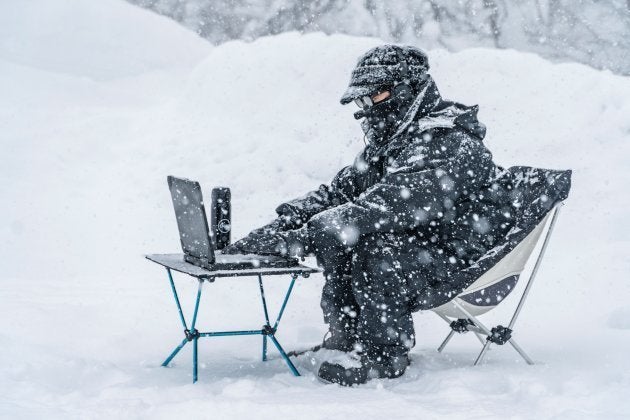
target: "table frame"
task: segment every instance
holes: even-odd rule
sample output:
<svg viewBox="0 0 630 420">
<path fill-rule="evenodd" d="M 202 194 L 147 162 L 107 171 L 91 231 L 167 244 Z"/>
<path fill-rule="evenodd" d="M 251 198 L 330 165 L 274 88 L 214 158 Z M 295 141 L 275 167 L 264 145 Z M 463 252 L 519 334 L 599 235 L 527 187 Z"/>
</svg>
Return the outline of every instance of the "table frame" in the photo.
<svg viewBox="0 0 630 420">
<path fill-rule="evenodd" d="M 147 255 L 147 258 L 165 267 L 174 299 L 178 310 L 179 318 L 184 329 L 184 338 L 163 362 L 162 366 L 166 367 L 187 344 L 192 342 L 193 347 L 192 366 L 193 383 L 198 381 L 198 342 L 200 338 L 205 338 L 235 336 L 245 336 L 262 335 L 262 361 L 267 361 L 268 346 L 267 339 L 272 342 L 294 376 L 300 376 L 299 372 L 288 356 L 276 337 L 277 331 L 295 283 L 299 276 L 306 278 L 313 272 L 318 272 L 319 270 L 300 265 L 293 268 L 289 268 L 276 271 L 251 270 L 243 271 L 236 270 L 228 274 L 213 272 L 208 271 L 209 275 L 202 277 L 192 276 L 197 279 L 198 285 L 192 320 L 189 326 L 184 315 L 172 273 L 171 268 Z M 216 277 L 239 276 L 254 275 L 258 278 L 259 289 L 264 313 L 265 322 L 261 329 L 245 330 L 199 332 L 196 327 L 198 313 L 204 282 L 214 282 Z M 271 324 L 265 294 L 263 279 L 263 274 L 272 275 L 286 274 L 291 274 L 291 281 L 285 294 L 282 304 L 273 324 Z"/>
</svg>

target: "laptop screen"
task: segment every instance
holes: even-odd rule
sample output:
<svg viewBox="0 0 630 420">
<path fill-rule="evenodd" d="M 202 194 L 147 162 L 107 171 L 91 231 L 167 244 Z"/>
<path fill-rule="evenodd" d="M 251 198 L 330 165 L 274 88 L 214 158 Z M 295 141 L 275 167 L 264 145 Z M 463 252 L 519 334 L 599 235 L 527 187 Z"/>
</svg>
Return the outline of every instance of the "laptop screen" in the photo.
<svg viewBox="0 0 630 420">
<path fill-rule="evenodd" d="M 171 194 L 177 220 L 181 242 L 184 253 L 194 257 L 206 259 L 210 263 L 214 263 L 214 256 L 209 235 L 209 230 L 201 190 L 199 183 L 185 179 L 168 176 L 168 183 Z"/>
</svg>

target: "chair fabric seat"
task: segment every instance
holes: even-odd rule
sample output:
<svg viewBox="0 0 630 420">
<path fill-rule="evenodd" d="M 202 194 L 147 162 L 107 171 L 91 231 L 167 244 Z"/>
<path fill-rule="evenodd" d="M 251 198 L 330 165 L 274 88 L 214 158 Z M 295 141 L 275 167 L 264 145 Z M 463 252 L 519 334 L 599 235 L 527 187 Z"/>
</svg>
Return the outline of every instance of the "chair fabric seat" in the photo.
<svg viewBox="0 0 630 420">
<path fill-rule="evenodd" d="M 523 270 L 530 256 L 534 250 L 553 212 L 551 210 L 527 236 L 499 261 L 465 289 L 458 297 L 467 304 L 466 309 L 474 315 L 480 315 L 487 312 L 495 307 L 513 291 Z M 447 302 L 439 307 L 432 310 L 444 316 L 457 317 L 458 313 L 456 309 Z"/>
<path fill-rule="evenodd" d="M 417 308 L 421 309 L 430 309 L 448 317 L 453 305 L 445 305 L 456 297 L 460 297 L 474 314 L 481 314 L 493 308 L 513 290 L 518 278 L 544 230 L 553 208 L 567 198 L 571 183 L 571 170 L 561 171 L 518 166 L 507 169 L 503 176 L 510 177 L 513 183 L 515 200 L 513 205 L 517 219 L 502 242 L 491 249 L 470 266 L 457 272 L 435 290 L 430 306 Z"/>
<path fill-rule="evenodd" d="M 511 275 L 495 282 L 479 290 L 468 293 L 466 291 L 459 296 L 462 300 L 473 305 L 490 309 L 493 307 L 498 305 L 515 287 L 520 275 Z"/>
</svg>

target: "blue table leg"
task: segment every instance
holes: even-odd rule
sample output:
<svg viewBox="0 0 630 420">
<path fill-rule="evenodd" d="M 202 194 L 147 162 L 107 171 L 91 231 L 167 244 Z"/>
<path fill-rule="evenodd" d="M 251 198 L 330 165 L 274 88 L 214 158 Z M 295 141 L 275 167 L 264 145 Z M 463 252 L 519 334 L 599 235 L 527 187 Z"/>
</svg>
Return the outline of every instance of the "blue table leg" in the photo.
<svg viewBox="0 0 630 420">
<path fill-rule="evenodd" d="M 287 364 L 289 368 L 294 375 L 295 376 L 300 376 L 300 375 L 298 371 L 289 358 L 279 343 L 273 335 L 269 335 L 269 339 L 273 342 L 276 347 Z"/>
<path fill-rule="evenodd" d="M 169 268 L 166 268 L 172 290 L 178 310 L 181 322 L 185 330 L 188 329 L 182 310 L 181 306 L 176 289 L 173 279 L 171 271 Z"/>
<path fill-rule="evenodd" d="M 260 290 L 266 323 L 263 329 L 263 351 L 262 360 L 267 361 L 267 337 L 272 341 L 287 364 L 292 373 L 296 376 L 301 376 L 293 364 L 277 340 L 274 335 L 278 327 L 294 286 L 296 280 L 298 276 L 297 274 L 292 274 L 291 282 L 285 296 L 273 327 L 270 324 L 263 284 L 262 277 L 259 273 L 258 277 Z"/>
<path fill-rule="evenodd" d="M 273 327 L 274 331 L 278 326 L 279 322 L 280 322 L 290 296 L 296 280 L 298 276 L 294 274 L 293 276 L 292 274 L 292 279 L 282 304 L 278 315 L 275 323 Z"/>
<path fill-rule="evenodd" d="M 198 338 L 194 338 L 193 343 L 193 383 L 197 383 L 198 373 Z"/>
<path fill-rule="evenodd" d="M 262 301 L 264 312 L 266 323 L 266 325 L 270 326 L 268 311 L 266 303 L 264 288 L 262 278 L 260 274 L 258 275 L 259 287 Z"/>
<path fill-rule="evenodd" d="M 197 382 L 198 372 L 198 344 L 199 332 L 195 329 L 198 312 L 199 306 L 202 290 L 203 284 L 203 280 L 199 280 L 198 290 L 197 295 L 193 317 L 191 325 L 191 332 L 193 335 L 193 383 Z"/>
<path fill-rule="evenodd" d="M 162 366 L 167 366 L 172 360 L 189 341 L 193 341 L 193 383 L 196 383 L 198 379 L 198 340 L 202 337 L 248 335 L 256 335 L 261 334 L 263 339 L 262 352 L 262 360 L 267 362 L 267 339 L 271 340 L 288 366 L 292 373 L 296 376 L 301 376 L 274 335 L 282 317 L 298 275 L 293 273 L 291 282 L 283 301 L 276 320 L 273 326 L 271 327 L 262 278 L 262 275 L 258 275 L 259 284 L 265 319 L 265 324 L 261 330 L 226 331 L 220 332 L 207 332 L 201 333 L 195 329 L 201 296 L 202 292 L 203 280 L 199 278 L 199 285 L 191 325 L 188 329 L 183 313 L 170 269 L 167 268 L 168 277 L 175 300 L 181 322 L 185 329 L 186 337 L 172 352 L 162 364 Z"/>
<path fill-rule="evenodd" d="M 166 367 L 171 361 L 186 344 L 188 341 L 188 339 L 184 339 L 175 349 L 162 364 L 163 367 Z"/>
<path fill-rule="evenodd" d="M 173 279 L 171 271 L 168 267 L 166 269 L 171 287 L 171 288 L 176 304 L 181 322 L 185 330 L 188 329 L 182 310 L 175 285 Z M 187 343 L 189 339 L 184 339 L 173 351 L 162 364 L 165 368 L 171 361 Z"/>
<path fill-rule="evenodd" d="M 198 375 L 198 343 L 199 333 L 195 328 L 201 296 L 203 284 L 203 280 L 199 279 L 199 282 L 192 322 L 190 329 L 188 329 L 183 313 L 172 275 L 171 270 L 167 268 L 168 277 L 177 307 L 181 322 L 185 329 L 186 337 L 173 351 L 161 365 L 166 367 L 179 352 L 189 341 L 193 341 L 193 383 L 197 381 Z"/>
<path fill-rule="evenodd" d="M 262 361 L 266 361 L 267 359 L 267 336 L 265 335 L 263 335 L 262 354 Z"/>
<path fill-rule="evenodd" d="M 266 303 L 264 288 L 263 283 L 262 277 L 259 273 L 258 278 L 259 286 L 264 313 L 265 319 L 265 326 L 271 328 L 269 319 L 268 310 Z M 267 335 L 263 333 L 262 354 L 262 361 L 267 361 Z"/>
<path fill-rule="evenodd" d="M 195 306 L 192 323 L 190 329 L 191 331 L 195 331 L 195 327 L 198 313 L 199 306 L 202 290 L 203 284 L 203 280 L 199 280 L 198 290 L 197 295 Z"/>
</svg>

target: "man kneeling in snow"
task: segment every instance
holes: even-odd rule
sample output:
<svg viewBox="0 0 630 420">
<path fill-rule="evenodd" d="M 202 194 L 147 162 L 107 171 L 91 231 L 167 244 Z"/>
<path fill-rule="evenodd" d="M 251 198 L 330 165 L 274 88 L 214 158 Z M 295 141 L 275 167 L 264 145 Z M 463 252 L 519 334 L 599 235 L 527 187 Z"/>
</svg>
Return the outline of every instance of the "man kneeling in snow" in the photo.
<svg viewBox="0 0 630 420">
<path fill-rule="evenodd" d="M 324 361 L 318 373 L 321 380 L 348 385 L 363 383 L 372 378 L 397 377 L 404 373 L 409 363 L 408 352 L 416 344 L 411 312 L 432 307 L 451 274 L 470 265 L 504 236 L 511 224 L 509 212 L 500 211 L 509 203 L 508 194 L 499 193 L 481 203 L 476 197 L 498 172 L 491 155 L 482 143 L 486 128 L 476 118 L 478 108 L 443 100 L 430 74 L 427 56 L 417 48 L 386 45 L 374 48 L 361 57 L 352 73 L 350 85 L 341 99 L 342 105 L 354 101 L 361 109 L 355 115 L 366 135 L 367 145 L 352 165 L 341 169 L 331 183 L 277 208 L 278 218 L 228 247 L 224 252 L 293 255 L 315 254 L 326 278 L 321 303 L 325 320 L 329 325 L 329 335 L 322 347 L 358 354 L 360 363 L 352 368 Z"/>
</svg>

